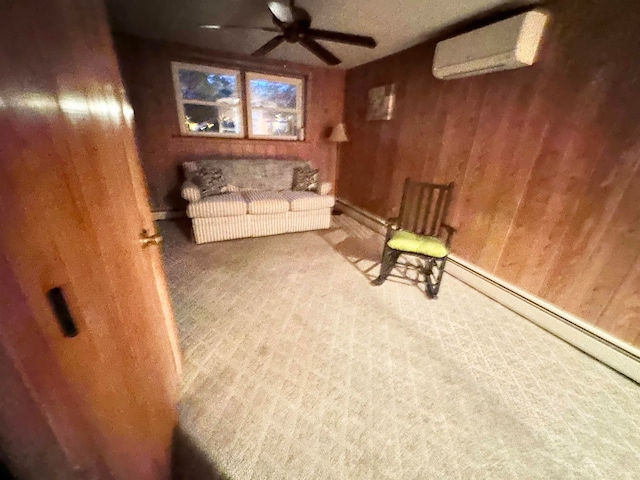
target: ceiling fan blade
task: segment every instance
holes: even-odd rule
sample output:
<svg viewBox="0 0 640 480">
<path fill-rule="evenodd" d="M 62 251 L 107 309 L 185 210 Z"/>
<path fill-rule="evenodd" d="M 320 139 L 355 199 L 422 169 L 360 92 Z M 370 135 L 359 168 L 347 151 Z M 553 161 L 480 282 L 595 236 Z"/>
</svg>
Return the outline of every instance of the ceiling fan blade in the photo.
<svg viewBox="0 0 640 480">
<path fill-rule="evenodd" d="M 272 14 L 276 19 L 282 23 L 286 24 L 290 24 L 295 21 L 295 17 L 293 9 L 293 2 L 288 3 L 283 0 L 278 1 L 276 0 L 271 0 L 267 2 L 268 7 Z"/>
<path fill-rule="evenodd" d="M 377 46 L 377 42 L 371 37 L 325 30 L 311 28 L 306 31 L 306 35 L 310 36 L 317 39 L 335 42 L 371 48 L 375 48 Z"/>
<path fill-rule="evenodd" d="M 308 37 L 301 37 L 299 41 L 305 48 L 329 65 L 336 65 L 341 63 L 341 60 L 334 55 L 328 50 L 314 40 Z"/>
<path fill-rule="evenodd" d="M 278 35 L 270 40 L 261 47 L 252 53 L 251 56 L 257 57 L 265 55 L 273 50 L 282 43 L 286 38 L 282 35 Z"/>
<path fill-rule="evenodd" d="M 200 28 L 206 29 L 217 30 L 237 29 L 252 30 L 258 30 L 268 32 L 276 33 L 280 33 L 281 31 L 280 29 L 273 27 L 255 27 L 251 26 L 231 25 L 200 25 Z"/>
</svg>

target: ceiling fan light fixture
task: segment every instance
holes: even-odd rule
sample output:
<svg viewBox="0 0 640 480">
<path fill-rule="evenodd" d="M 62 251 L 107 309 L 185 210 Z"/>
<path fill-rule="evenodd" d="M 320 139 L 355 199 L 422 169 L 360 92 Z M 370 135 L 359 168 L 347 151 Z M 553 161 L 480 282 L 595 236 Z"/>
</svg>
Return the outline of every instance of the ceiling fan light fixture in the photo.
<svg viewBox="0 0 640 480">
<path fill-rule="evenodd" d="M 278 19 L 281 22 L 286 24 L 293 23 L 295 19 L 293 13 L 291 5 L 286 5 L 279 1 L 268 1 L 267 4 L 269 9 L 274 17 Z"/>
</svg>

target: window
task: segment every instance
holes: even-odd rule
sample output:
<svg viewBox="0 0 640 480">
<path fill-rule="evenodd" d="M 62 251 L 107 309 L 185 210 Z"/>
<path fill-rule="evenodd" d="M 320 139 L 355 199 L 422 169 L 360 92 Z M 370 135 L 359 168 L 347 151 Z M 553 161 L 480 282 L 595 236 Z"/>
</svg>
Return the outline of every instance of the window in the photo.
<svg viewBox="0 0 640 480">
<path fill-rule="evenodd" d="M 187 135 L 265 139 L 304 140 L 304 79 L 294 77 L 276 76 L 251 72 L 242 75 L 240 71 L 220 68 L 173 62 L 172 66 L 176 100 L 181 133 Z M 248 134 L 245 134 L 245 120 Z"/>
<path fill-rule="evenodd" d="M 303 139 L 303 81 L 299 78 L 286 77 L 266 75 L 250 72 L 246 73 L 246 85 L 247 93 L 249 138 L 265 138 L 288 139 L 292 140 Z"/>
<path fill-rule="evenodd" d="M 181 130 L 182 134 L 197 135 L 242 137 L 244 133 L 243 111 L 240 84 L 240 75 L 239 71 L 177 63 L 172 63 L 176 99 Z"/>
</svg>

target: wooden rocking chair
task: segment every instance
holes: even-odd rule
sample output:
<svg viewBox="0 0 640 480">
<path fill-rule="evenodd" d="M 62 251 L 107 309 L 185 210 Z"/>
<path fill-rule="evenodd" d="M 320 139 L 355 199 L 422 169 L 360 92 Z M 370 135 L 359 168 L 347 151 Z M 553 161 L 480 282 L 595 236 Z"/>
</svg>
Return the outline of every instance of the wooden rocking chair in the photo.
<svg viewBox="0 0 640 480">
<path fill-rule="evenodd" d="M 432 298 L 437 296 L 442 279 L 452 237 L 456 230 L 445 222 L 452 196 L 454 183 L 442 185 L 413 181 L 407 177 L 404 186 L 399 216 L 386 221 L 387 230 L 379 277 L 372 281 L 372 285 L 381 285 L 388 277 L 401 254 L 417 256 L 424 261 L 423 272 L 425 276 L 427 294 Z"/>
</svg>

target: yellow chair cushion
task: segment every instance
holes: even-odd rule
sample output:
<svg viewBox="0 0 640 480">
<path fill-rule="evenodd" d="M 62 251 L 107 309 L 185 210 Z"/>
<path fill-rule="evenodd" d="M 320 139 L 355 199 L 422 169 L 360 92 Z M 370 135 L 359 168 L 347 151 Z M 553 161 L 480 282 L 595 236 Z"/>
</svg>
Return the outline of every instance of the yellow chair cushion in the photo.
<svg viewBox="0 0 640 480">
<path fill-rule="evenodd" d="M 442 258 L 448 255 L 449 250 L 441 240 L 435 237 L 419 235 L 414 233 L 401 230 L 397 230 L 386 244 L 392 249 L 407 252 L 421 254 L 437 258 Z"/>
</svg>

